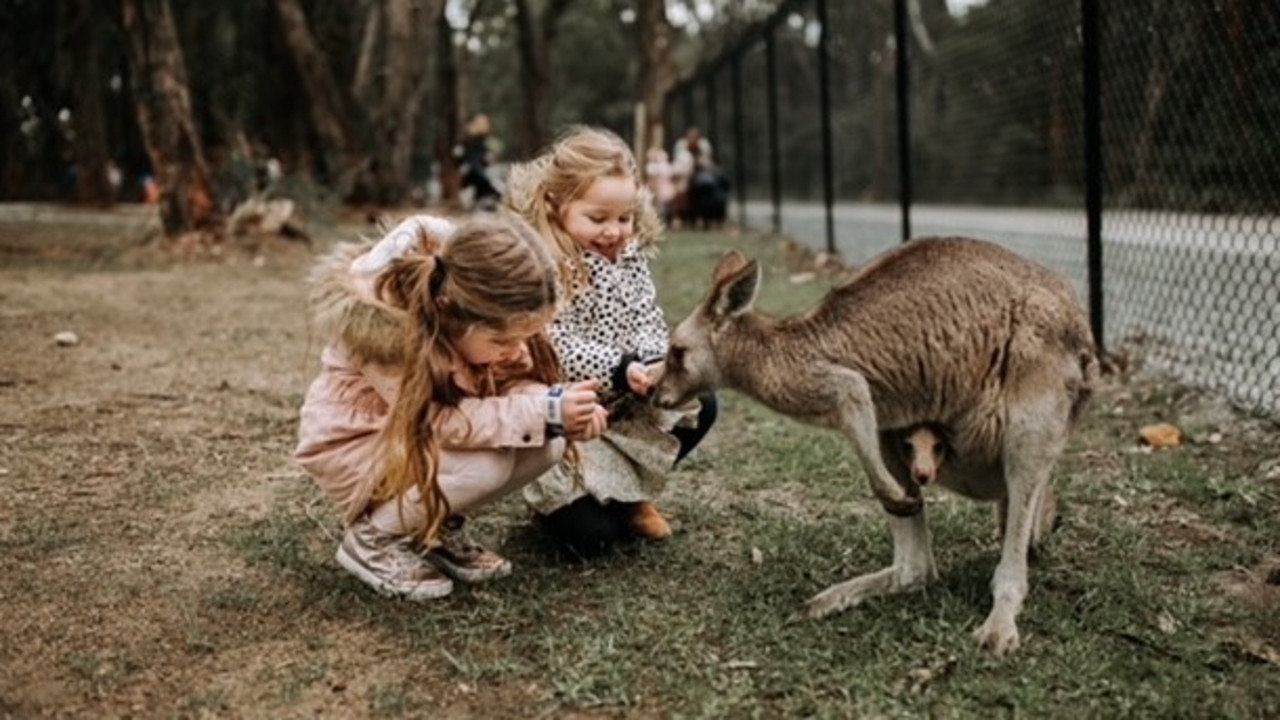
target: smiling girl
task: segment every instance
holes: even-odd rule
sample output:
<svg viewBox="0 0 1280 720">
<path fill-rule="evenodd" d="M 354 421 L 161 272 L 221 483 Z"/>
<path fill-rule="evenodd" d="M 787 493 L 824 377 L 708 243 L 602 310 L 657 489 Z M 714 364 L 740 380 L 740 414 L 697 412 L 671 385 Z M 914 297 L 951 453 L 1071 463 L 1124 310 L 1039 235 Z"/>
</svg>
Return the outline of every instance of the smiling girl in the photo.
<svg viewBox="0 0 1280 720">
<path fill-rule="evenodd" d="M 507 205 L 530 221 L 555 251 L 568 306 L 551 323 L 550 335 L 570 381 L 597 380 L 612 409 L 608 428 L 600 440 L 580 445 L 582 484 L 573 483 L 561 467 L 526 487 L 524 493 L 543 527 L 570 552 L 591 556 L 630 536 L 660 541 L 672 533 L 670 525 L 653 503 L 673 466 L 699 442 L 715 420 L 715 396 L 702 397 L 700 405 L 675 413 L 657 411 L 644 402 L 667 346 L 668 328 L 657 299 L 648 261 L 663 227 L 630 148 L 619 137 L 604 129 L 573 127 L 536 160 L 512 169 L 508 182 Z"/>
</svg>

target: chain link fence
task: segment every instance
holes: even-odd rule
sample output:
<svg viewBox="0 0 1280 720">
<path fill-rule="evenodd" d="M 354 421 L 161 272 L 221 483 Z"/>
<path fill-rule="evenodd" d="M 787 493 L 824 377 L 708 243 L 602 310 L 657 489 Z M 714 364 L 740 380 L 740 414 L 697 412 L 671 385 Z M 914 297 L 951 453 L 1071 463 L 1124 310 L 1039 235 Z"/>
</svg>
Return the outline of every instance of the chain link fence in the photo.
<svg viewBox="0 0 1280 720">
<path fill-rule="evenodd" d="M 1090 310 L 1097 338 L 1108 349 L 1122 348 L 1194 385 L 1223 393 L 1241 406 L 1280 421 L 1280 55 L 1280 4 L 1270 0 L 1125 0 L 987 0 L 957 11 L 947 0 L 790 0 L 727 52 L 674 90 L 669 100 L 668 138 L 696 125 L 709 138 L 733 186 L 732 216 L 748 227 L 784 233 L 859 264 L 907 237 L 957 233 L 991 239 L 1053 267 L 1071 279 Z"/>
</svg>

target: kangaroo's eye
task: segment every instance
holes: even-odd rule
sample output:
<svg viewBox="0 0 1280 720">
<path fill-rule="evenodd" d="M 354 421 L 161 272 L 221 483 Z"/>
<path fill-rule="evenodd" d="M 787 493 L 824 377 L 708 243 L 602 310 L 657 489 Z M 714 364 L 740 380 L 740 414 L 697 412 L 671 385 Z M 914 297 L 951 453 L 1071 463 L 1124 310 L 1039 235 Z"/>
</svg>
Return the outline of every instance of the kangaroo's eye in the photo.
<svg viewBox="0 0 1280 720">
<path fill-rule="evenodd" d="M 673 346 L 669 350 L 669 363 L 673 365 L 681 365 L 683 362 L 685 352 L 684 348 Z"/>
</svg>

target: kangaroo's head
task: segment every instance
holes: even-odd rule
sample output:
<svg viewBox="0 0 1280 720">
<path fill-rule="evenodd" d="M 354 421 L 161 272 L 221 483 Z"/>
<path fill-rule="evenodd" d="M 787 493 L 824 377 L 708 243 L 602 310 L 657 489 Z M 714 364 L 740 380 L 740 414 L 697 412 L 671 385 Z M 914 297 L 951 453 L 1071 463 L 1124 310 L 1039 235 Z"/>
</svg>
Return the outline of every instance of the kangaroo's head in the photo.
<svg viewBox="0 0 1280 720">
<path fill-rule="evenodd" d="M 734 359 L 724 357 L 720 351 L 724 341 L 734 330 L 734 320 L 752 309 L 759 287 L 760 269 L 756 260 L 749 260 L 736 250 L 725 254 L 714 268 L 711 289 L 701 304 L 672 331 L 668 351 L 654 397 L 655 405 L 668 408 L 678 407 L 700 395 L 718 388 L 723 382 L 723 364 Z"/>
<path fill-rule="evenodd" d="M 904 453 L 908 460 L 912 477 L 921 487 L 934 482 L 949 450 L 941 431 L 927 425 L 920 425 L 908 432 L 902 440 Z"/>
</svg>

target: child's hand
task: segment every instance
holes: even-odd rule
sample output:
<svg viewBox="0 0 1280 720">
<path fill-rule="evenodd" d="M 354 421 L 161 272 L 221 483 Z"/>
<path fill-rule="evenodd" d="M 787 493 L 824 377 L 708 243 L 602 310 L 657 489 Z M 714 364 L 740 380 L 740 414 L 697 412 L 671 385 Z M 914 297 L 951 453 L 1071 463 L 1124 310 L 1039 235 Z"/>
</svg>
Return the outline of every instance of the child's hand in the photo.
<svg viewBox="0 0 1280 720">
<path fill-rule="evenodd" d="M 602 434 L 607 424 L 607 412 L 598 402 L 599 383 L 593 379 L 566 385 L 562 403 L 563 424 L 566 437 L 575 440 L 592 440 Z"/>
<path fill-rule="evenodd" d="M 662 373 L 663 363 L 659 362 L 647 366 L 639 362 L 633 362 L 628 365 L 627 372 L 627 380 L 630 388 L 637 396 L 646 397 L 651 393 Z"/>
</svg>

